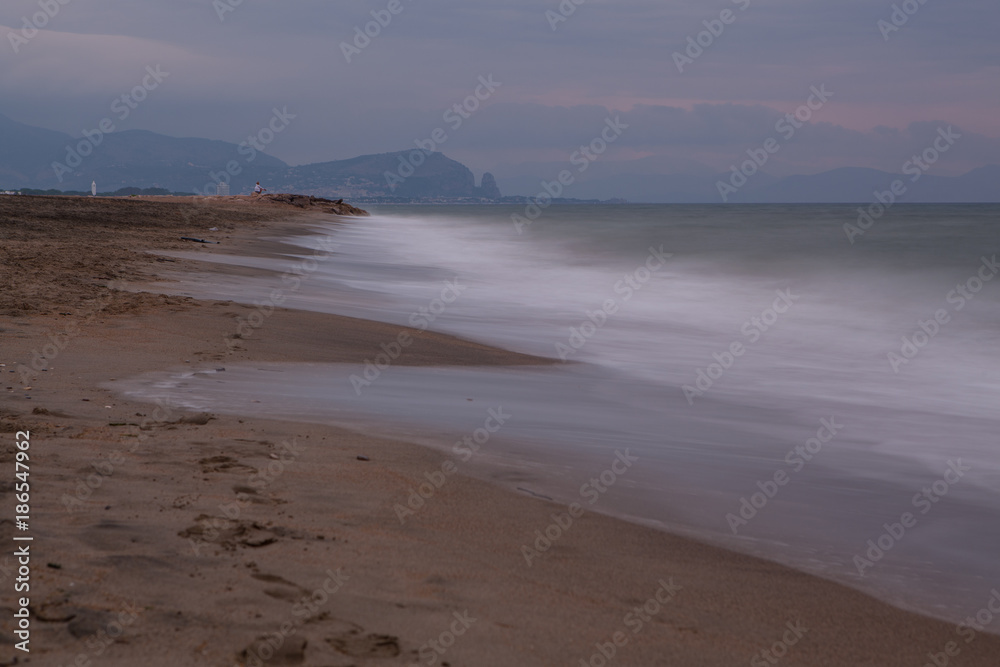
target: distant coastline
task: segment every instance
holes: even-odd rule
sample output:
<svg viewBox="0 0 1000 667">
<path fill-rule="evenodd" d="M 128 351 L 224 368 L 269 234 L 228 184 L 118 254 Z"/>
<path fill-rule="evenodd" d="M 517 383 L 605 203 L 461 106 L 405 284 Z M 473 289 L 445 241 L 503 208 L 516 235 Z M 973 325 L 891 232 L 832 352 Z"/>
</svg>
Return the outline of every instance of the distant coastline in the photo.
<svg viewBox="0 0 1000 667">
<path fill-rule="evenodd" d="M 550 182 L 559 167 L 553 164 L 527 163 L 513 169 L 507 166 L 499 179 L 488 170 L 478 176 L 464 164 L 438 152 L 410 149 L 293 166 L 259 151 L 245 158 L 239 145 L 205 139 L 182 139 L 145 131 L 125 130 L 108 135 L 97 151 L 69 171 L 54 172 L 52 165 L 75 140 L 69 135 L 19 123 L 0 114 L 0 191 L 20 191 L 33 194 L 88 194 L 95 181 L 102 195 L 249 195 L 257 180 L 271 192 L 289 192 L 375 204 L 529 204 L 529 195 L 539 191 L 539 183 Z M 639 161 L 598 162 L 573 186 L 576 197 L 554 200 L 561 204 L 618 204 L 627 202 L 680 204 L 745 203 L 858 203 L 871 205 L 892 198 L 895 203 L 995 203 L 1000 201 L 1000 164 L 987 164 L 957 176 L 931 172 L 915 175 L 904 163 L 897 173 L 852 165 L 816 173 L 779 176 L 761 171 L 739 191 L 720 196 L 719 183 L 731 177 L 706 166 L 689 170 L 651 166 Z"/>
</svg>

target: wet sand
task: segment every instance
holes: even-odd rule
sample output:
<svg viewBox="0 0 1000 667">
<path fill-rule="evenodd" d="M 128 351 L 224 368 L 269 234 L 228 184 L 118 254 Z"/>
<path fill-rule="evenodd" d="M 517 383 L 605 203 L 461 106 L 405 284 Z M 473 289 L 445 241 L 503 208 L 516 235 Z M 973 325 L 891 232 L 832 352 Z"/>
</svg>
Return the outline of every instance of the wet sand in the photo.
<svg viewBox="0 0 1000 667">
<path fill-rule="evenodd" d="M 89 659 L 96 665 L 515 665 L 733 665 L 737 664 L 921 666 L 931 653 L 959 652 L 954 665 L 997 665 L 1000 638 L 974 633 L 899 610 L 848 588 L 770 563 L 586 511 L 567 525 L 566 507 L 451 472 L 441 452 L 322 425 L 184 412 L 170 405 L 128 402 L 110 388 L 122 378 L 165 368 L 220 369 L 228 364 L 278 361 L 362 363 L 402 331 L 390 324 L 275 308 L 248 337 L 237 333 L 258 308 L 221 301 L 204 301 L 108 289 L 109 279 L 133 283 L 152 279 L 163 260 L 142 251 L 192 249 L 179 235 L 223 241 L 216 249 L 270 252 L 262 239 L 310 220 L 292 208 L 231 201 L 207 204 L 163 198 L 154 201 L 0 197 L 2 262 L 0 415 L 6 506 L 13 507 L 14 432 L 31 432 L 31 654 L 14 649 L 12 548 L 0 560 L 5 612 L 0 664 L 62 665 Z M 414 343 L 396 363 L 416 365 L 493 365 L 545 362 L 440 334 L 412 332 Z M 397 511 L 423 483 L 435 486 L 429 497 L 401 522 Z M 548 528 L 552 544 L 526 562 L 523 547 Z M 1 523 L 8 545 L 15 531 L 11 515 Z M 168 263 L 171 271 L 197 265 L 186 260 Z"/>
</svg>

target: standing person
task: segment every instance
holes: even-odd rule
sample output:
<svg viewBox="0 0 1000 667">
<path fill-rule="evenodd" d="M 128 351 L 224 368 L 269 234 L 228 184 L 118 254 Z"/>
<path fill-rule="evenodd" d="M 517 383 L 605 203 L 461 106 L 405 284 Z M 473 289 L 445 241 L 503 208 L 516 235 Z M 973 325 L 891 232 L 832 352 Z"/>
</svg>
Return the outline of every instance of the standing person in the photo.
<svg viewBox="0 0 1000 667">
<path fill-rule="evenodd" d="M 254 192 L 256 195 L 260 195 L 264 192 L 266 192 L 266 189 L 261 186 L 259 180 L 256 184 L 254 188 Z"/>
</svg>

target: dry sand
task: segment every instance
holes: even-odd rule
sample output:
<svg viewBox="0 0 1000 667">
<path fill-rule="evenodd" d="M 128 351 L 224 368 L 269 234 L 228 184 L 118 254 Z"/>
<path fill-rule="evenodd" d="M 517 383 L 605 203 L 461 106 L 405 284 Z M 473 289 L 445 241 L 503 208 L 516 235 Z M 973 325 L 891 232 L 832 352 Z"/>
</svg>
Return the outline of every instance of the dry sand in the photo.
<svg viewBox="0 0 1000 667">
<path fill-rule="evenodd" d="M 288 207 L 233 198 L 224 202 L 0 197 L 0 372 L 0 422 L 4 507 L 0 585 L 4 609 L 0 664 L 75 665 L 452 665 L 656 665 L 921 666 L 954 641 L 960 652 L 951 665 L 1000 665 L 1000 638 L 979 634 L 968 644 L 953 626 L 899 610 L 850 589 L 775 564 L 588 512 L 528 567 L 520 549 L 566 508 L 456 473 L 403 525 L 393 509 L 446 460 L 440 452 L 320 425 L 184 413 L 173 408 L 125 401 L 107 386 L 132 374 L 174 367 L 220 368 L 229 363 L 271 360 L 360 362 L 400 331 L 389 324 L 296 311 L 277 311 L 249 338 L 233 340 L 236 320 L 252 311 L 243 305 L 108 290 L 107 280 L 141 280 L 153 277 L 159 261 L 142 250 L 192 248 L 178 236 L 216 237 L 239 251 L 260 235 L 309 221 Z M 31 432 L 31 653 L 14 649 L 13 499 L 15 431 Z M 401 361 L 412 364 L 531 364 L 535 359 L 442 335 L 423 334 Z M 781 657 L 767 662 L 760 652 L 786 640 Z M 18 372 L 38 351 L 44 371 Z M 597 645 L 615 656 L 605 662 Z"/>
</svg>

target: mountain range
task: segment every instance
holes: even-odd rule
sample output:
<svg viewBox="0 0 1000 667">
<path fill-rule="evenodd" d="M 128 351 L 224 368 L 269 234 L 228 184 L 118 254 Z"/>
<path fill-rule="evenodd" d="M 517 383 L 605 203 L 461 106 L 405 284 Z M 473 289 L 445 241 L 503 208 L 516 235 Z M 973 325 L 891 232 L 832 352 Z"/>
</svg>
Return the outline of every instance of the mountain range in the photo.
<svg viewBox="0 0 1000 667">
<path fill-rule="evenodd" d="M 496 199 L 501 195 L 491 174 L 484 174 L 482 187 L 476 185 L 472 170 L 440 153 L 426 154 L 418 150 L 383 154 L 293 167 L 245 143 L 238 145 L 222 141 L 194 138 L 175 138 L 139 129 L 102 133 L 98 130 L 77 139 L 67 134 L 22 124 L 0 115 L 0 190 L 26 188 L 89 191 L 94 181 L 103 193 L 126 187 L 161 188 L 172 191 L 216 195 L 216 183 L 229 182 L 231 194 L 249 193 L 258 180 L 271 192 L 285 191 L 334 198 L 392 197 L 413 199 L 430 198 L 467 198 Z"/>
<path fill-rule="evenodd" d="M 499 181 L 486 172 L 479 186 L 470 168 L 441 154 L 409 150 L 293 167 L 248 145 L 196 138 L 175 138 L 140 129 L 102 133 L 98 129 L 82 138 L 21 123 L 0 115 L 0 190 L 28 188 L 88 191 L 94 181 L 103 192 L 129 187 L 215 194 L 218 181 L 229 181 L 231 194 L 248 193 L 258 180 L 271 192 L 285 191 L 331 198 L 391 198 L 403 200 L 499 200 L 502 193 L 531 197 L 544 191 L 541 183 L 553 181 L 565 166 L 534 164 L 513 168 Z M 924 174 L 918 178 L 866 168 L 847 167 L 811 175 L 799 175 L 777 178 L 762 172 L 752 175 L 740 189 L 727 193 L 727 201 L 735 203 L 852 203 L 872 201 L 876 192 L 886 192 L 897 179 L 905 185 L 905 193 L 898 198 L 906 202 L 1000 202 L 1000 165 L 988 165 L 955 177 Z M 728 182 L 729 174 L 718 174 L 700 165 L 675 165 L 672 173 L 661 173 L 648 158 L 634 161 L 594 163 L 586 175 L 567 187 L 562 196 L 586 199 L 626 199 L 633 202 L 668 203 L 722 203 L 718 182 Z"/>
</svg>

